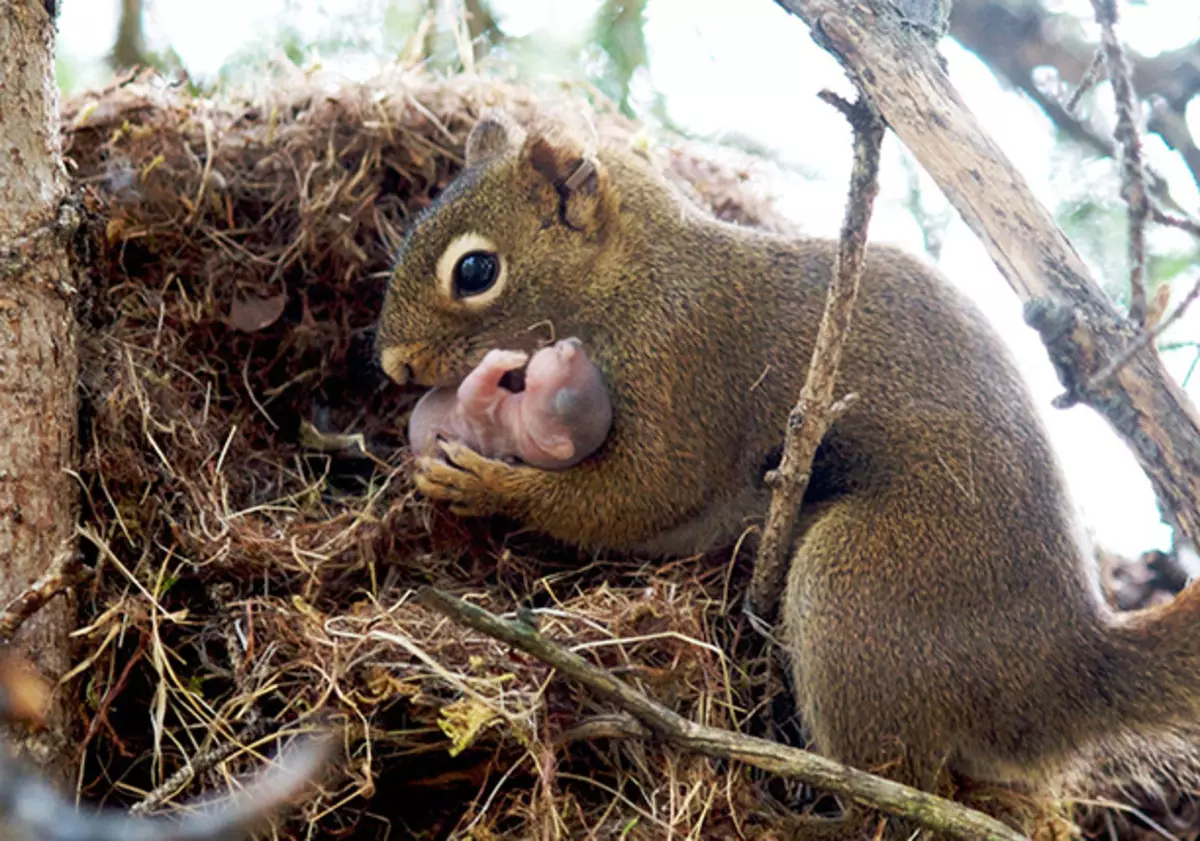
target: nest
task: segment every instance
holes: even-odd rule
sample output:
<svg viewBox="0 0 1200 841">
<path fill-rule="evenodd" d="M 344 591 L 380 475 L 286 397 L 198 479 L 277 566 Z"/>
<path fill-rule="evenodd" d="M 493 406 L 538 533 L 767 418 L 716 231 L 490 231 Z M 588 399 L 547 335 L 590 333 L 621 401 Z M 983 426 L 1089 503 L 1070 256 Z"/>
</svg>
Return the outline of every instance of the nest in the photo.
<svg viewBox="0 0 1200 841">
<path fill-rule="evenodd" d="M 773 809 L 747 771 L 625 736 L 628 726 L 540 664 L 416 605 L 414 589 L 428 583 L 500 612 L 532 608 L 542 627 L 696 721 L 753 730 L 775 691 L 756 639 L 730 618 L 741 596 L 746 567 L 727 554 L 661 564 L 584 556 L 498 522 L 457 520 L 414 498 L 403 426 L 416 395 L 385 380 L 373 356 L 372 336 L 394 247 L 406 223 L 456 175 L 466 135 L 483 106 L 502 105 L 520 119 L 554 99 L 485 79 L 395 72 L 362 85 L 298 76 L 275 79 L 267 91 L 205 100 L 146 75 L 79 98 L 64 108 L 65 156 L 83 202 L 86 223 L 79 247 L 91 280 L 81 300 L 83 544 L 96 573 L 82 590 L 77 651 L 84 797 L 147 812 L 167 811 L 204 793 L 224 792 L 287 737 L 331 719 L 345 735 L 344 760 L 302 811 L 276 828 L 283 837 L 451 837 L 760 837 Z M 715 162 L 697 147 L 673 144 L 662 155 L 665 171 L 722 218 L 750 225 L 785 228 L 739 166 Z M 607 106 L 558 93 L 606 136 L 632 140 L 638 130 Z"/>
</svg>

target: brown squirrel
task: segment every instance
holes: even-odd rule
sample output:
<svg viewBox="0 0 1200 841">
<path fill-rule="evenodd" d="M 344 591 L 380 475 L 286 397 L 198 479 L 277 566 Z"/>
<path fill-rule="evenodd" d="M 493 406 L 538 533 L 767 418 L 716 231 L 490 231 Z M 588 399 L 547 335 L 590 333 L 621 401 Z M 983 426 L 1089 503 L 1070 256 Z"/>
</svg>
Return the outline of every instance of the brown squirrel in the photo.
<svg viewBox="0 0 1200 841">
<path fill-rule="evenodd" d="M 532 356 L 522 351 L 491 349 L 457 388 L 433 388 L 421 397 L 409 419 L 408 436 L 413 452 L 422 456 L 434 452 L 437 438 L 462 442 L 480 454 L 493 459 L 515 458 L 526 464 L 545 469 L 566 469 L 592 454 L 603 442 L 611 427 L 611 402 L 602 377 L 577 338 L 569 337 L 537 351 Z M 523 388 L 514 391 L 504 386 L 505 376 L 524 369 Z"/>
<path fill-rule="evenodd" d="M 783 607 L 783 637 L 793 664 L 798 705 L 820 753 L 927 790 L 945 792 L 953 777 L 1047 793 L 1066 778 L 1124 757 L 1183 758 L 1200 711 L 1200 590 L 1192 586 L 1169 605 L 1117 617 L 1103 606 L 1094 565 L 1070 509 L 1064 482 L 1032 400 L 1006 348 L 976 308 L 933 270 L 898 250 L 870 247 L 840 373 L 839 391 L 861 396 L 821 443 L 803 507 Z M 463 515 L 503 514 L 561 540 L 587 547 L 683 556 L 728 544 L 766 512 L 764 478 L 805 375 L 835 258 L 836 242 L 774 235 L 717 221 L 685 199 L 639 151 L 612 145 L 591 152 L 557 121 L 522 127 L 495 111 L 484 113 L 467 140 L 465 170 L 410 227 L 387 291 L 378 332 L 381 365 L 394 380 L 429 386 L 457 384 L 492 347 L 535 347 L 539 325 L 582 338 L 610 387 L 613 413 L 612 432 L 594 455 L 568 470 L 549 471 L 490 460 L 455 442 L 418 461 L 416 486 Z M 839 821 L 803 822 L 803 837 L 862 837 L 864 813 L 851 810 Z M 907 838 L 913 830 L 892 819 L 885 837 Z"/>
</svg>

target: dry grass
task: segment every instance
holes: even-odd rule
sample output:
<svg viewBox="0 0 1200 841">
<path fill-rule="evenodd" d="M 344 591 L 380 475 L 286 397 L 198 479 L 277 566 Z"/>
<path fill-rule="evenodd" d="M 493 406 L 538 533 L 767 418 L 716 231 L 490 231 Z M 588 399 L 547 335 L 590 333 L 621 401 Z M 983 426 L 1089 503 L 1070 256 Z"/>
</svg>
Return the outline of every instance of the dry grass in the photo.
<svg viewBox="0 0 1200 841">
<path fill-rule="evenodd" d="M 314 819 L 322 836 L 441 838 L 765 837 L 760 823 L 771 811 L 748 773 L 651 744 L 575 731 L 580 723 L 612 728 L 589 698 L 541 666 L 434 616 L 411 600 L 414 586 L 431 583 L 500 611 L 533 608 L 543 626 L 698 721 L 761 731 L 774 684 L 735 616 L 746 571 L 726 555 L 651 566 L 582 556 L 495 523 L 466 523 L 436 512 L 411 495 L 403 427 L 415 395 L 384 380 L 372 357 L 371 340 L 392 248 L 410 215 L 422 208 L 456 173 L 466 132 L 483 105 L 501 103 L 521 117 L 535 108 L 530 92 L 475 78 L 438 79 L 400 71 L 366 85 L 333 85 L 302 75 L 274 79 L 266 91 L 203 102 L 147 77 L 79 98 L 66 107 L 66 155 L 87 210 L 80 260 L 94 268 L 80 311 L 84 327 L 84 544 L 98 573 L 84 589 L 77 653 L 84 796 L 156 812 L 224 785 L 272 751 L 278 737 L 314 726 L 318 712 L 345 726 L 347 761 L 281 835 L 305 838 Z M 677 144 L 664 155 L 666 169 L 723 217 L 744 223 L 784 227 L 739 171 Z M 632 138 L 635 128 L 597 102 L 585 108 L 602 134 Z"/>
</svg>

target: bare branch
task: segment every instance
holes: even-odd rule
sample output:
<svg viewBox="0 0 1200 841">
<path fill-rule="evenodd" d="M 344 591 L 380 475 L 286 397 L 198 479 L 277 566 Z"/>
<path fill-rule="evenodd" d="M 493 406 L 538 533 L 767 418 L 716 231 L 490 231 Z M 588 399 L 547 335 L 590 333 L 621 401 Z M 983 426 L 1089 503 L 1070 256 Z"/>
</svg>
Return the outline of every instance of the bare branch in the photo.
<svg viewBox="0 0 1200 841">
<path fill-rule="evenodd" d="M 1105 53 L 1101 50 L 1097 50 L 1089 67 L 1064 106 L 1064 110 L 1073 115 L 1083 96 L 1087 94 L 1095 84 L 1101 80 L 1105 65 Z"/>
<path fill-rule="evenodd" d="M 1140 337 L 1131 344 L 1129 348 L 1089 380 L 1085 390 L 1093 391 L 1104 386 L 1108 380 L 1123 367 L 1138 353 L 1157 339 L 1172 325 L 1180 319 L 1200 295 L 1200 281 L 1198 281 L 1173 312 L 1162 320 L 1151 330 L 1142 333 Z"/>
<path fill-rule="evenodd" d="M 1122 194 L 1128 205 L 1128 242 L 1130 266 L 1130 294 L 1129 317 L 1139 327 L 1145 327 L 1147 301 L 1145 283 L 1145 231 L 1148 207 L 1142 159 L 1142 147 L 1135 117 L 1137 104 L 1129 67 L 1115 31 L 1117 16 L 1115 0 L 1091 0 L 1097 19 L 1102 28 L 1102 48 L 1105 55 L 1105 61 L 1116 99 L 1117 123 L 1114 135 L 1121 148 L 1122 182 Z"/>
<path fill-rule="evenodd" d="M 170 776 L 129 810 L 129 815 L 144 815 L 159 807 L 170 797 L 181 789 L 197 776 L 215 767 L 235 754 L 242 748 L 242 743 L 263 736 L 264 722 L 257 716 L 256 711 L 252 710 L 248 723 L 235 738 L 221 743 L 211 749 L 201 753 Z"/>
<path fill-rule="evenodd" d="M 807 376 L 798 401 L 789 416 L 780 466 L 766 478 L 774 490 L 759 546 L 753 578 L 748 594 L 749 610 L 761 619 L 769 619 L 781 596 L 796 517 L 809 481 L 813 456 L 830 425 L 851 401 L 844 400 L 834 407 L 834 392 L 844 341 L 850 325 L 861 276 L 869 223 L 878 188 L 878 169 L 885 127 L 877 112 L 862 95 L 853 106 L 825 90 L 820 97 L 840 110 L 854 129 L 854 163 L 835 267 Z"/>
<path fill-rule="evenodd" d="M 32 584 L 14 598 L 0 613 L 0 643 L 8 642 L 29 617 L 33 615 L 57 595 L 65 592 L 87 574 L 80 564 L 80 558 L 77 551 L 72 549 L 59 553 L 45 572 Z"/>
<path fill-rule="evenodd" d="M 1105 417 L 1130 447 L 1153 484 L 1163 507 L 1190 541 L 1200 544 L 1200 416 L 1155 354 L 1138 354 L 1100 386 L 1088 390 L 1089 380 L 1136 341 L 1139 332 L 1121 316 L 1091 276 L 1081 258 L 995 142 L 984 131 L 953 88 L 933 49 L 906 31 L 896 12 L 884 0 L 862 0 L 851 5 L 829 0 L 777 0 L 809 23 L 818 42 L 840 59 L 895 132 L 951 201 L 1026 306 L 1026 321 L 1038 330 L 1067 392 L 1066 402 L 1084 402 Z"/>
<path fill-rule="evenodd" d="M 949 28 L 953 37 L 987 64 L 996 73 L 1037 102 L 1061 131 L 1106 156 L 1116 157 L 1114 148 L 1072 113 L 1077 102 L 1073 100 L 1064 109 L 1055 97 L 1046 95 L 1033 80 L 1036 68 L 1054 67 L 1063 83 L 1077 85 L 1079 98 L 1086 92 L 1089 69 L 1093 67 L 1097 45 L 1077 37 L 1069 15 L 1052 13 L 1038 3 L 1014 3 L 1001 0 L 955 0 Z M 1129 55 L 1134 88 L 1153 100 L 1161 98 L 1167 111 L 1182 119 L 1191 100 L 1200 93 L 1200 41 L 1178 49 L 1151 56 Z M 1189 131 L 1177 132 L 1180 122 L 1153 121 L 1149 129 L 1161 136 L 1166 145 L 1182 154 L 1195 180 L 1200 184 L 1200 154 Z M 1172 206 L 1165 181 L 1148 171 L 1152 194 Z"/>
<path fill-rule="evenodd" d="M 1168 226 L 1178 228 L 1194 235 L 1200 238 L 1200 223 L 1192 219 L 1179 215 L 1169 213 L 1157 207 L 1151 206 L 1151 212 L 1152 216 L 1156 222 Z"/>
<path fill-rule="evenodd" d="M 998 841 L 1025 841 L 1023 836 L 995 819 L 956 803 L 844 765 L 815 754 L 775 742 L 697 724 L 668 709 L 607 672 L 542 636 L 529 623 L 505 620 L 481 608 L 430 587 L 423 587 L 417 595 L 422 603 L 457 622 L 509 644 L 560 671 L 637 718 L 654 733 L 675 745 L 709 756 L 738 761 L 778 775 L 797 778 L 820 789 L 841 794 L 881 811 L 915 820 L 935 830 L 970 839 L 994 839 Z"/>
</svg>

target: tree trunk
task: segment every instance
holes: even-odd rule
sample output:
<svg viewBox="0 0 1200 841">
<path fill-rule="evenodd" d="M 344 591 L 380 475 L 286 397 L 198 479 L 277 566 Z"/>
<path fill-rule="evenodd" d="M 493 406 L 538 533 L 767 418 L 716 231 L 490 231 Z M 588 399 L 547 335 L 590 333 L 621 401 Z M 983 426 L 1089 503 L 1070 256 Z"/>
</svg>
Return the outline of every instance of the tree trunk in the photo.
<svg viewBox="0 0 1200 841">
<path fill-rule="evenodd" d="M 74 467 L 77 421 L 77 355 L 71 267 L 67 249 L 72 227 L 64 200 L 68 189 L 61 156 L 58 93 L 54 74 L 55 0 L 8 0 L 0 5 L 0 429 L 0 605 L 6 605 L 30 584 L 63 552 L 75 552 L 78 489 L 69 471 Z M 71 605 L 58 598 L 28 620 L 13 641 L 52 685 L 69 666 L 68 635 L 73 625 Z M 21 749 L 34 760 L 65 772 L 71 759 L 68 750 L 68 705 L 62 691 L 54 691 L 44 731 L 23 740 Z"/>
</svg>

